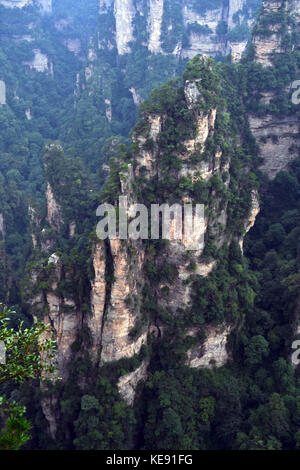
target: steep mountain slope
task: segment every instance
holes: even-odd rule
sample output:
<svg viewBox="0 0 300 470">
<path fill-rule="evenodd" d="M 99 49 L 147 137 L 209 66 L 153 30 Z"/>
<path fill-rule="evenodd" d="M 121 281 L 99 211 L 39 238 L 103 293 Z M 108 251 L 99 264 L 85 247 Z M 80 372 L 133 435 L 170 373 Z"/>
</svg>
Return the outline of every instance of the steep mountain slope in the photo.
<svg viewBox="0 0 300 470">
<path fill-rule="evenodd" d="M 170 44 L 178 49 L 184 38 L 190 35 L 189 25 L 191 21 L 202 30 L 210 17 L 223 18 L 232 30 L 238 29 L 240 24 L 245 26 L 243 18 L 248 21 L 256 8 L 256 3 L 234 2 L 216 2 L 212 11 L 208 5 L 198 6 L 192 2 L 181 2 L 177 18 L 168 2 L 146 2 L 132 3 L 133 20 L 125 2 L 98 2 L 94 0 L 76 2 L 76 8 L 71 1 L 0 1 L 1 15 L 1 70 L 0 79 L 6 83 L 6 105 L 0 107 L 2 131 L 1 150 L 3 156 L 0 168 L 5 189 L 1 197 L 1 232 L 3 238 L 1 260 L 3 274 L 2 299 L 9 303 L 17 304 L 21 302 L 18 283 L 31 247 L 31 238 L 29 233 L 28 206 L 37 205 L 42 213 L 46 210 L 44 196 L 46 192 L 41 159 L 42 149 L 48 139 L 59 139 L 69 155 L 80 156 L 91 171 L 90 180 L 92 186 L 98 188 L 104 180 L 108 159 L 122 137 L 110 140 L 113 135 L 127 136 L 135 121 L 136 107 L 152 89 L 182 71 L 186 61 L 184 53 L 174 54 Z M 223 34 L 221 39 L 206 29 L 205 43 L 211 35 L 216 48 L 227 54 L 227 35 Z M 132 52 L 123 54 L 118 45 L 118 36 L 125 38 L 132 33 L 122 30 L 126 24 L 130 31 L 134 29 L 134 41 L 125 45 Z M 200 39 L 195 35 L 199 47 L 194 53 L 203 52 Z M 118 20 L 124 16 L 129 20 L 123 24 Z M 149 34 L 149 41 L 145 44 L 145 38 Z M 209 53 L 217 55 L 213 49 Z M 161 46 L 157 46 L 155 37 Z"/>
<path fill-rule="evenodd" d="M 28 208 L 31 200 L 43 211 L 45 207 L 45 187 L 41 157 L 43 148 L 48 139 L 57 139 L 67 133 L 74 116 L 76 76 L 81 72 L 85 58 L 88 54 L 88 45 L 97 25 L 97 8 L 92 1 L 79 4 L 76 10 L 68 9 L 68 22 L 65 21 L 67 4 L 63 8 L 59 2 L 53 2 L 53 10 L 51 16 L 50 2 L 29 2 L 25 5 L 18 3 L 19 8 L 13 8 L 14 2 L 1 3 L 0 30 L 1 60 L 0 78 L 5 84 L 6 93 L 5 104 L 0 107 L 1 136 L 0 144 L 1 158 L 0 170 L 2 183 L 1 202 L 2 237 L 1 246 L 1 263 L 3 274 L 3 283 L 1 287 L 1 299 L 8 303 L 19 304 L 20 300 L 18 284 L 31 246 L 31 239 L 29 231 Z M 77 43 L 80 36 L 80 54 L 76 54 L 72 46 L 73 42 Z M 80 25 L 81 18 L 85 18 L 85 28 Z M 70 135 L 67 142 L 72 146 Z"/>
<path fill-rule="evenodd" d="M 88 235 L 93 226 L 87 218 L 83 219 L 84 210 L 92 211 L 93 195 L 89 196 L 79 172 L 74 168 L 67 179 L 63 174 L 70 164 L 56 144 L 47 147 L 45 155 L 46 173 L 49 181 L 47 194 L 48 210 L 46 221 L 33 217 L 35 248 L 26 285 L 26 297 L 32 304 L 32 312 L 51 324 L 58 343 L 57 359 L 64 386 L 74 379 L 75 370 L 71 371 L 70 366 L 78 359 L 97 374 L 105 374 L 103 368 L 124 363 L 122 378 L 116 370 L 114 380 L 127 404 L 133 404 L 135 387 L 141 379 L 145 380 L 152 349 L 162 340 L 168 344 L 177 338 L 185 355 L 185 363 L 195 368 L 222 367 L 227 361 L 226 339 L 243 319 L 239 308 L 250 312 L 253 294 L 246 275 L 241 277 L 238 269 L 228 272 L 231 256 L 237 256 L 245 233 L 252 225 L 257 213 L 257 183 L 253 169 L 257 160 L 256 148 L 245 119 L 232 117 L 242 115 L 243 106 L 237 95 L 238 76 L 222 78 L 229 71 L 224 67 L 214 65 L 211 59 L 199 59 L 190 62 L 184 76 L 184 88 L 176 80 L 153 94 L 152 101 L 143 103 L 143 118 L 135 129 L 130 153 L 121 152 L 114 163 L 103 196 L 113 204 L 117 194 L 126 195 L 130 201 L 150 205 L 153 200 L 159 203 L 189 202 L 206 204 L 206 212 L 204 225 L 205 245 L 197 251 L 190 251 L 186 241 L 129 241 L 125 243 L 118 239 L 105 242 L 89 241 Z M 51 426 L 52 438 L 56 436 L 62 413 L 57 393 L 50 403 L 47 398 L 42 401 L 43 410 Z M 201 296 L 207 289 L 213 293 L 215 289 L 220 290 L 218 299 L 202 303 Z M 79 386 L 84 389 L 94 379 L 90 376 Z M 225 287 L 230 278 L 231 293 Z M 94 270 L 89 273 L 91 261 Z M 224 102 L 224 96 L 232 99 Z"/>
</svg>

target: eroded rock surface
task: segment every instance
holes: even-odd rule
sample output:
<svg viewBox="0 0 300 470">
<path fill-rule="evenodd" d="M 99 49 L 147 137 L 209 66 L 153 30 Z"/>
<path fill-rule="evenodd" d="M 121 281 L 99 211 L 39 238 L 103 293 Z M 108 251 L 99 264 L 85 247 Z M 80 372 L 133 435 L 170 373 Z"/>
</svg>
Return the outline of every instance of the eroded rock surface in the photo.
<svg viewBox="0 0 300 470">
<path fill-rule="evenodd" d="M 203 344 L 190 349 L 187 354 L 187 360 L 186 362 L 190 367 L 198 369 L 207 368 L 211 369 L 224 366 L 230 358 L 227 348 L 226 349 L 228 337 L 231 332 L 231 328 L 224 326 L 216 328 L 211 327 L 207 329 L 206 334 L 207 336 Z M 190 336 L 196 336 L 198 330 L 192 330 L 187 334 Z"/>
</svg>

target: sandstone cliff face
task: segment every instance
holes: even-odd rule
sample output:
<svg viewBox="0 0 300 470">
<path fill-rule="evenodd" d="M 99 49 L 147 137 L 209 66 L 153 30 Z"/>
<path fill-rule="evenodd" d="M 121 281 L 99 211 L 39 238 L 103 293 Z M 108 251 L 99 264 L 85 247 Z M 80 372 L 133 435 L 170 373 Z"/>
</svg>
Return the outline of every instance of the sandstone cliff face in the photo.
<svg viewBox="0 0 300 470">
<path fill-rule="evenodd" d="M 183 16 L 186 29 L 190 25 L 195 23 L 202 26 L 207 26 L 211 32 L 209 35 L 190 32 L 190 46 L 182 50 L 182 57 L 186 57 L 190 59 L 199 53 L 206 54 L 212 56 L 221 55 L 225 55 L 226 51 L 226 44 L 216 38 L 216 32 L 218 25 L 224 18 L 224 13 L 223 6 L 219 9 L 208 11 L 203 15 L 198 14 L 189 8 L 186 4 L 183 9 Z"/>
<path fill-rule="evenodd" d="M 100 356 L 102 341 L 103 319 L 106 303 L 106 252 L 105 245 L 99 243 L 95 248 L 93 259 L 95 278 L 92 284 L 91 304 L 92 308 L 92 315 L 88 320 L 88 325 L 92 334 L 93 342 L 91 352 L 94 362 L 100 361 Z"/>
<path fill-rule="evenodd" d="M 54 196 L 53 191 L 50 184 L 48 182 L 46 195 L 47 203 L 47 221 L 50 225 L 51 227 L 55 227 L 56 229 L 60 228 L 63 222 L 62 215 L 62 211 Z"/>
<path fill-rule="evenodd" d="M 257 191 L 253 191 L 251 195 L 252 201 L 252 205 L 249 217 L 245 222 L 245 231 L 246 235 L 254 226 L 256 221 L 256 219 L 260 212 L 260 206 L 259 195 Z M 243 252 L 243 247 L 244 237 L 240 242 L 241 251 Z"/>
<path fill-rule="evenodd" d="M 140 382 L 144 382 L 147 378 L 147 371 L 148 363 L 144 360 L 140 367 L 135 371 L 120 378 L 118 382 L 118 387 L 121 397 L 126 401 L 128 405 L 132 406 L 134 402 L 136 393 L 136 388 Z"/>
<path fill-rule="evenodd" d="M 0 232 L 4 240 L 5 236 L 6 233 L 5 230 L 4 218 L 2 213 L 0 213 Z"/>
<path fill-rule="evenodd" d="M 299 154 L 299 148 L 300 144 L 299 135 L 299 121 L 297 115 L 277 115 L 267 114 L 260 116 L 253 114 L 249 116 L 249 122 L 251 130 L 259 145 L 263 162 L 261 169 L 271 180 L 282 170 L 286 169 L 289 165 Z M 253 43 L 255 55 L 255 61 L 266 67 L 272 66 L 274 58 L 283 54 L 289 50 L 283 42 L 283 34 L 291 33 L 293 28 L 293 21 L 299 22 L 299 2 L 295 0 L 286 2 L 284 1 L 272 1 L 268 0 L 263 2 L 263 10 L 261 16 L 261 20 L 272 15 L 274 19 L 278 14 L 278 23 L 274 20 L 269 25 L 266 30 L 261 31 L 259 19 L 258 26 L 258 31 L 254 34 Z M 261 93 L 261 103 L 268 105 L 277 96 L 275 91 Z M 282 15 L 285 15 L 287 26 L 287 31 L 283 31 Z M 290 91 L 286 89 L 285 92 Z"/>
<path fill-rule="evenodd" d="M 136 12 L 133 0 L 115 0 L 114 7 L 114 11 L 116 23 L 116 40 L 119 56 L 130 52 L 131 50 L 129 44 L 134 38 L 134 27 L 133 20 Z"/>
<path fill-rule="evenodd" d="M 71 275 L 59 255 L 55 254 L 55 245 L 44 243 L 42 249 L 48 254 L 49 284 L 47 291 L 36 296 L 34 304 L 44 311 L 45 322 L 50 323 L 58 344 L 57 360 L 59 372 L 64 380 L 67 376 L 66 366 L 73 356 L 72 346 L 82 328 L 88 327 L 91 339 L 89 351 L 93 365 L 97 367 L 126 358 L 133 358 L 141 352 L 143 345 L 147 345 L 149 335 L 159 336 L 165 328 L 161 321 L 143 314 L 143 290 L 148 281 L 144 264 L 153 258 L 141 240 L 129 240 L 125 242 L 119 239 L 95 242 L 93 252 L 94 277 L 90 286 L 90 314 L 83 313 L 73 300 L 58 293 L 58 287 L 61 281 Z M 162 266 L 166 262 L 176 266 L 177 272 L 174 280 L 151 285 L 151 294 L 156 300 L 159 307 L 173 316 L 180 314 L 191 306 L 192 286 L 190 280 L 192 263 L 194 276 L 209 276 L 216 264 L 215 260 L 207 261 L 200 259 L 205 246 L 201 239 L 209 229 L 215 233 L 217 247 L 230 242 L 230 235 L 226 234 L 227 206 L 218 208 L 217 200 L 214 209 L 214 216 L 206 214 L 204 218 L 197 220 L 199 231 L 193 240 L 185 233 L 182 239 L 176 239 L 174 225 L 171 221 L 171 238 L 163 253 L 155 256 L 155 263 Z M 203 156 L 210 138 L 215 135 L 218 110 L 215 106 L 201 112 L 201 96 L 199 79 L 185 82 L 184 97 L 187 109 L 193 117 L 195 130 L 191 138 L 183 142 L 184 146 L 177 155 L 181 163 L 177 176 L 208 182 L 217 175 L 221 178 L 230 168 L 230 162 L 222 159 L 222 152 L 219 148 L 204 161 L 193 162 L 190 156 L 196 152 Z M 127 196 L 129 205 L 139 202 L 134 191 L 136 179 L 142 175 L 146 182 L 162 178 L 159 167 L 160 149 L 160 138 L 167 116 L 160 114 L 146 115 L 148 123 L 148 137 L 137 134 L 132 137 L 137 147 L 134 164 L 130 163 L 120 176 L 121 195 Z M 207 339 L 190 350 L 187 355 L 187 364 L 198 368 L 224 365 L 229 357 L 226 348 L 227 338 L 231 331 L 230 325 L 224 325 L 221 331 L 208 326 L 206 330 Z M 128 403 L 132 405 L 138 383 L 146 378 L 147 362 L 143 361 L 136 370 L 120 378 L 118 385 L 121 394 Z M 57 233 L 63 225 L 62 212 L 49 184 L 47 194 L 47 222 Z M 253 206 L 249 220 L 245 221 L 245 231 L 251 227 L 259 210 L 257 200 L 253 194 Z M 55 410 L 50 414 L 49 402 L 45 402 L 45 409 L 53 429 Z M 193 203 L 185 192 L 180 203 Z M 152 150 L 147 150 L 145 144 L 151 138 Z M 197 243 L 197 249 L 190 249 L 190 242 Z M 76 225 L 72 230 L 72 236 L 76 235 Z M 130 207 L 127 212 L 130 218 Z M 37 272 L 36 280 L 40 279 Z"/>
<path fill-rule="evenodd" d="M 163 16 L 164 2 L 163 0 L 150 0 L 150 12 L 148 21 L 149 35 L 149 39 L 148 48 L 150 52 L 155 54 L 161 52 L 161 32 Z"/>
<path fill-rule="evenodd" d="M 29 66 L 29 68 L 41 73 L 46 72 L 53 74 L 53 65 L 50 63 L 48 58 L 46 54 L 42 53 L 40 49 L 35 49 L 33 50 L 34 54 L 34 58 L 32 61 L 28 62 L 24 62 L 24 66 L 25 65 Z"/>
<path fill-rule="evenodd" d="M 189 44 L 183 45 L 181 41 L 174 47 L 173 53 L 178 57 L 187 58 L 191 58 L 198 54 L 207 54 L 214 57 L 232 52 L 234 60 L 239 60 L 247 45 L 247 40 L 244 39 L 236 43 L 230 43 L 224 38 L 218 36 L 217 29 L 220 22 L 224 22 L 228 25 L 229 31 L 235 28 L 238 22 L 248 21 L 250 27 L 253 21 L 253 13 L 249 8 L 247 18 L 244 17 L 244 8 L 247 4 L 247 0 L 232 0 L 222 2 L 219 8 L 212 10 L 207 10 L 202 14 L 197 13 L 192 7 L 188 0 L 182 1 L 182 9 L 181 13 L 183 26 L 187 32 Z M 101 0 L 99 6 L 101 14 L 109 12 L 112 5 L 113 4 L 116 25 L 115 34 L 118 53 L 121 55 L 131 52 L 130 43 L 132 40 L 145 43 L 145 39 L 138 38 L 134 33 L 136 15 L 142 17 L 146 15 L 148 35 L 147 44 L 149 51 L 154 54 L 165 53 L 162 48 L 163 22 L 165 6 L 166 0 L 146 0 L 146 11 L 137 0 Z M 208 28 L 206 32 L 200 33 L 189 29 L 191 25 L 205 26 Z M 173 27 L 171 23 L 169 27 L 170 32 Z"/>
<path fill-rule="evenodd" d="M 213 327 L 208 328 L 206 333 L 207 337 L 203 344 L 190 349 L 187 353 L 187 358 L 186 363 L 188 366 L 196 369 L 221 367 L 225 365 L 230 358 L 230 355 L 226 348 L 228 337 L 231 332 L 231 328 L 227 326 L 217 328 Z M 196 328 L 188 332 L 188 336 L 196 336 L 198 332 Z"/>
<path fill-rule="evenodd" d="M 30 213 L 33 229 L 33 245 L 41 250 L 46 258 L 44 262 L 31 273 L 31 282 L 36 296 L 30 298 L 32 309 L 34 315 L 42 314 L 45 324 L 50 324 L 52 332 L 57 342 L 57 357 L 56 357 L 58 372 L 63 379 L 67 379 L 67 373 L 66 368 L 72 356 L 72 346 L 83 324 L 83 315 L 77 307 L 73 298 L 63 297 L 58 292 L 59 283 L 70 276 L 69 272 L 65 272 L 64 266 L 60 256 L 53 252 L 55 248 L 55 240 L 45 237 L 46 229 L 41 227 L 41 222 L 37 217 L 34 210 L 31 208 Z M 46 221 L 53 231 L 58 233 L 63 223 L 61 206 L 56 202 L 50 183 L 48 185 L 46 196 L 47 204 L 47 214 Z M 45 271 L 47 280 L 47 289 L 40 289 L 36 290 L 36 286 L 45 278 Z"/>
<path fill-rule="evenodd" d="M 57 364 L 58 370 L 62 378 L 66 378 L 66 367 L 72 356 L 72 351 L 71 347 L 75 340 L 78 332 L 82 323 L 82 313 L 76 309 L 76 305 L 72 299 L 62 298 L 56 294 L 57 287 L 62 278 L 62 263 L 59 257 L 55 254 L 49 257 L 48 265 L 53 266 L 53 270 L 51 274 L 51 281 L 50 288 L 46 296 L 46 301 L 47 313 L 44 318 L 45 324 L 50 324 L 57 342 Z"/>
<path fill-rule="evenodd" d="M 206 54 L 213 57 L 225 55 L 231 53 L 234 61 L 239 60 L 244 52 L 248 41 L 243 39 L 235 43 L 233 43 L 224 38 L 218 36 L 217 29 L 220 22 L 226 22 L 229 32 L 237 26 L 236 19 L 237 15 L 240 22 L 244 21 L 243 10 L 246 5 L 246 0 L 230 0 L 228 3 L 224 1 L 219 9 L 212 10 L 208 10 L 205 14 L 201 15 L 197 13 L 190 7 L 188 1 L 183 8 L 183 13 L 184 23 L 187 29 L 191 25 L 197 24 L 201 26 L 206 26 L 210 29 L 210 34 L 201 34 L 191 31 L 189 34 L 189 46 L 182 49 L 182 57 L 186 57 L 190 59 L 198 54 Z M 252 13 L 250 9 L 248 12 L 249 16 L 247 20 L 250 28 L 252 24 Z"/>
<path fill-rule="evenodd" d="M 139 353 L 142 345 L 146 343 L 147 335 L 147 330 L 142 332 L 136 340 L 130 340 L 130 333 L 139 319 L 140 313 L 139 309 L 141 296 L 140 288 L 143 262 L 143 251 L 135 249 L 135 256 L 130 259 L 130 254 L 127 247 L 122 246 L 121 240 L 111 240 L 108 249 L 111 257 L 114 279 L 111 286 L 106 283 L 106 302 L 103 317 L 101 339 L 101 362 L 104 363 L 116 361 L 125 358 L 130 358 Z"/>
<path fill-rule="evenodd" d="M 272 58 L 275 53 L 282 53 L 285 51 L 281 46 L 281 36 L 279 33 L 281 26 L 280 24 L 271 24 L 268 31 L 263 31 L 263 34 L 258 34 L 254 37 L 253 42 L 256 57 L 256 61 L 260 63 L 265 66 L 272 66 Z M 278 14 L 282 8 L 286 8 L 285 2 L 279 1 L 274 2 L 269 0 L 263 2 L 264 14 Z"/>
</svg>

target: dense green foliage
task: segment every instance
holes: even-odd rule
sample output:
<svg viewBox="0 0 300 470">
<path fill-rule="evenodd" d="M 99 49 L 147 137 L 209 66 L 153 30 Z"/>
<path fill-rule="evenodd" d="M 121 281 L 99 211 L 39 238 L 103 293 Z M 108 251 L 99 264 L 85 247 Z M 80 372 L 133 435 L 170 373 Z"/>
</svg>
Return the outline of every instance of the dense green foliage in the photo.
<svg viewBox="0 0 300 470">
<path fill-rule="evenodd" d="M 147 320 L 163 326 L 163 336 L 151 337 L 138 356 L 94 369 L 89 354 L 91 340 L 89 331 L 84 325 L 72 346 L 72 361 L 67 365 L 68 379 L 64 384 L 56 383 L 43 395 L 52 394 L 57 398 L 56 412 L 60 423 L 55 442 L 50 439 L 41 409 L 42 394 L 36 383 L 18 389 L 8 381 L 0 388 L 11 400 L 0 400 L 5 423 L 1 417 L 0 448 L 14 449 L 27 442 L 30 425 L 24 416 L 25 410 L 33 425 L 30 449 L 159 449 L 163 450 L 228 449 L 300 449 L 300 405 L 299 370 L 292 367 L 290 359 L 299 313 L 300 261 L 300 162 L 295 161 L 288 172 L 281 172 L 273 182 L 267 181 L 258 170 L 260 159 L 257 145 L 249 129 L 247 113 L 287 115 L 297 111 L 285 89 L 295 79 L 300 61 L 299 50 L 287 47 L 296 44 L 298 36 L 289 37 L 286 27 L 291 24 L 283 13 L 261 17 L 255 32 L 266 36 L 267 27 L 280 21 L 287 52 L 274 58 L 274 67 L 264 68 L 253 61 L 253 51 L 239 64 L 217 63 L 196 58 L 187 64 L 182 80 L 173 78 L 183 71 L 184 63 L 171 54 L 151 55 L 146 47 L 136 42 L 131 44 L 132 53 L 121 56 L 107 45 L 114 44 L 112 6 L 102 13 L 97 26 L 94 1 L 54 2 L 54 20 L 58 22 L 71 12 L 74 21 L 57 29 L 52 22 L 41 19 L 35 7 L 13 12 L 0 6 L 0 78 L 8 84 L 7 106 L 0 108 L 1 137 L 0 142 L 0 205 L 6 227 L 0 241 L 0 298 L 16 305 L 25 328 L 14 321 L 10 327 L 0 315 L 0 338 L 13 337 L 8 351 L 14 363 L 2 373 L 3 378 L 35 377 L 42 367 L 39 359 L 30 348 L 44 328 L 30 329 L 29 303 L 39 294 L 44 298 L 51 291 L 55 266 L 38 246 L 49 241 L 64 268 L 55 292 L 60 301 L 71 300 L 84 317 L 91 314 L 90 282 L 94 275 L 91 260 L 94 241 L 95 210 L 100 200 L 114 203 L 120 192 L 122 178 L 128 170 L 128 163 L 136 167 L 137 145 L 126 146 L 128 133 L 135 121 L 136 113 L 131 87 L 144 99 L 156 87 L 140 108 L 140 118 L 132 133 L 146 138 L 144 149 L 153 150 L 154 143 L 149 134 L 149 115 L 164 115 L 164 125 L 158 138 L 159 154 L 157 163 L 160 177 L 147 179 L 142 171 L 135 181 L 134 190 L 139 203 L 176 202 L 187 196 L 197 203 L 205 204 L 211 229 L 206 233 L 205 250 L 200 261 L 217 263 L 209 277 L 195 275 L 193 262 L 189 265 L 192 303 L 176 315 L 159 306 L 158 295 L 168 296 L 168 290 L 178 276 L 177 267 L 167 257 L 167 242 L 149 242 L 144 245 L 147 258 L 144 269 L 147 281 L 142 290 L 142 317 L 129 334 L 136 339 Z M 194 151 L 187 164 L 206 163 L 218 152 L 222 153 L 222 177 L 215 175 L 207 180 L 178 176 L 183 163 L 178 155 L 186 152 L 184 142 L 195 137 L 195 113 L 209 113 L 215 106 L 218 110 L 213 136 L 209 136 L 205 153 Z M 185 365 L 186 350 L 205 339 L 207 325 L 220 328 L 230 324 L 232 330 L 228 345 L 232 358 L 224 368 L 194 371 Z M 162 41 L 163 52 L 172 53 L 179 41 L 187 41 L 179 1 L 165 1 Z M 150 362 L 146 384 L 140 384 L 133 408 L 127 406 L 118 393 L 117 384 L 119 378 L 137 369 L 144 359 Z M 247 14 L 258 7 L 259 1 L 249 0 L 244 10 L 234 17 L 236 25 L 230 32 L 222 21 L 216 32 L 225 42 L 248 39 Z M 246 238 L 243 256 L 239 243 L 245 232 L 245 223 L 251 207 L 251 196 L 260 187 L 261 213 L 254 228 Z M 46 182 L 50 184 L 62 213 L 56 232 L 46 219 L 45 200 Z M 35 72 L 23 64 L 33 59 L 33 48 L 39 48 L 53 65 L 55 74 Z M 195 80 L 201 98 L 192 112 L 187 105 L 182 83 Z M 228 1 L 190 1 L 191 5 L 200 15 L 213 8 L 228 7 Z M 80 36 L 82 55 L 76 56 L 65 47 L 64 40 Z M 5 38 L 17 33 L 34 35 L 33 42 L 12 43 Z M 135 25 L 139 37 L 147 37 L 145 15 L 137 15 Z M 261 103 L 261 93 L 275 91 L 275 97 L 268 106 Z M 191 24 L 188 30 L 203 34 L 211 34 L 207 28 Z M 105 274 L 109 287 L 115 281 L 109 267 Z M 95 61 L 86 59 L 88 50 L 97 48 Z M 218 220 L 225 207 L 228 216 L 224 226 Z M 197 337 L 186 336 L 186 328 L 197 329 Z M 110 171 L 107 179 L 101 166 L 109 161 Z M 38 244 L 33 248 L 29 230 L 34 231 Z M 20 359 L 27 347 L 31 353 L 20 363 Z M 75 236 L 70 236 L 70 224 L 76 224 Z M 42 319 L 46 312 L 41 309 L 34 313 Z M 34 33 L 27 27 L 30 22 L 36 23 Z M 23 117 L 29 108 L 32 119 Z M 139 6 L 146 13 L 146 1 Z M 97 28 L 97 39 L 90 39 Z M 11 401 L 15 396 L 23 405 Z"/>
<path fill-rule="evenodd" d="M 9 384 L 12 383 L 22 384 L 26 381 L 40 378 L 42 373 L 49 377 L 58 377 L 55 373 L 54 358 L 55 343 L 52 338 L 49 327 L 40 322 L 36 322 L 29 328 L 24 328 L 23 322 L 19 324 L 17 329 L 10 326 L 10 322 L 16 313 L 12 311 L 2 304 L 0 304 L 0 340 L 5 346 L 5 358 L 1 358 L 0 371 L 0 450 L 17 450 L 27 442 L 31 437 L 29 433 L 31 425 L 25 417 L 26 408 L 11 398 L 17 394 L 15 389 L 10 397 L 5 396 L 9 391 Z"/>
</svg>

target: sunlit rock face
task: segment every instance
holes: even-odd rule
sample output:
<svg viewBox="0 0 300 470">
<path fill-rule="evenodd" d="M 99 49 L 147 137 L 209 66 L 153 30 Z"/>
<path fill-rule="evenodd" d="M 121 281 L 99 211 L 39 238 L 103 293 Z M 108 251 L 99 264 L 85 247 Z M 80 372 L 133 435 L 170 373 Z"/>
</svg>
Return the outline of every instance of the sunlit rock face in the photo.
<svg viewBox="0 0 300 470">
<path fill-rule="evenodd" d="M 239 60 L 247 45 L 248 39 L 244 38 L 233 43 L 228 40 L 225 35 L 220 35 L 218 29 L 221 23 L 226 24 L 229 31 L 233 30 L 238 24 L 244 23 L 251 27 L 253 22 L 254 14 L 248 4 L 247 0 L 238 0 L 220 1 L 218 7 L 213 9 L 204 9 L 200 14 L 189 0 L 183 0 L 180 12 L 182 24 L 188 41 L 179 40 L 174 46 L 173 54 L 180 58 L 191 58 L 198 54 L 207 54 L 214 57 L 233 53 L 233 60 Z M 118 53 L 122 55 L 131 52 L 131 41 L 147 45 L 149 51 L 154 54 L 162 53 L 166 54 L 162 45 L 162 40 L 166 28 L 172 33 L 173 26 L 165 15 L 168 9 L 167 0 L 148 0 L 143 3 L 137 0 L 99 0 L 99 14 L 113 13 L 115 18 L 115 36 Z M 146 18 L 147 28 L 147 36 L 140 37 L 136 34 L 135 25 L 139 18 Z M 247 11 L 247 17 L 244 16 Z"/>
<path fill-rule="evenodd" d="M 46 195 L 47 205 L 47 221 L 51 227 L 58 229 L 60 228 L 63 222 L 62 217 L 62 211 L 58 203 L 57 203 L 55 198 L 50 184 L 48 182 Z"/>
<path fill-rule="evenodd" d="M 150 11 L 148 21 L 149 35 L 149 39 L 148 48 L 150 52 L 155 53 L 161 52 L 161 31 L 163 18 L 164 0 L 149 0 Z"/>
<path fill-rule="evenodd" d="M 253 41 L 253 45 L 255 53 L 256 61 L 260 63 L 265 66 L 272 66 L 272 58 L 275 53 L 282 53 L 283 51 L 281 47 L 281 37 L 279 33 L 281 26 L 280 24 L 271 24 L 268 26 L 269 34 L 258 34 L 254 36 Z M 283 1 L 278 1 L 274 2 L 269 0 L 263 2 L 264 13 L 265 15 L 278 13 L 282 9 L 283 5 Z"/>
<path fill-rule="evenodd" d="M 74 53 L 75 55 L 79 55 L 81 51 L 81 43 L 80 39 L 76 38 L 70 38 L 65 41 L 65 44 L 69 51 Z"/>
<path fill-rule="evenodd" d="M 198 54 L 207 54 L 213 57 L 225 55 L 231 53 L 234 61 L 239 60 L 244 52 L 248 43 L 248 39 L 242 39 L 233 43 L 225 37 L 219 36 L 218 29 L 220 23 L 226 24 L 229 32 L 235 28 L 241 22 L 246 21 L 250 28 L 253 22 L 253 12 L 248 8 L 249 19 L 244 17 L 244 10 L 247 5 L 247 0 L 229 0 L 229 2 L 220 2 L 220 7 L 213 9 L 208 9 L 205 13 L 199 14 L 193 9 L 188 1 L 184 2 L 183 11 L 183 15 L 185 27 L 189 33 L 189 45 L 183 46 L 181 55 L 190 59 Z M 188 30 L 191 25 L 198 25 L 199 31 L 195 30 Z M 200 33 L 199 26 L 208 28 L 207 32 Z"/>
<path fill-rule="evenodd" d="M 193 368 L 199 369 L 206 368 L 211 369 L 224 366 L 230 358 L 230 356 L 227 350 L 227 345 L 228 337 L 231 332 L 231 328 L 226 326 L 216 328 L 212 327 L 207 329 L 206 338 L 203 343 L 192 348 L 187 353 L 187 357 L 186 364 Z M 188 336 L 195 337 L 198 332 L 197 328 L 187 332 Z"/>
<path fill-rule="evenodd" d="M 147 378 L 147 371 L 148 363 L 145 361 L 143 361 L 140 367 L 133 372 L 121 377 L 118 382 L 118 386 L 119 392 L 122 398 L 126 401 L 128 405 L 132 406 L 134 402 L 136 395 L 136 391 L 137 387 L 140 382 L 144 382 Z"/>
<path fill-rule="evenodd" d="M 51 62 L 49 60 L 46 54 L 42 53 L 40 49 L 33 49 L 34 57 L 32 61 L 28 62 L 24 62 L 24 65 L 28 66 L 31 70 L 42 73 L 48 73 L 53 74 L 53 66 Z"/>
<path fill-rule="evenodd" d="M 199 15 L 186 4 L 183 8 L 183 16 L 186 29 L 192 24 L 196 24 L 200 26 L 209 28 L 210 32 L 209 34 L 202 34 L 194 32 L 191 32 L 189 38 L 189 46 L 184 48 L 182 51 L 182 57 L 190 59 L 199 53 L 206 54 L 212 56 L 221 55 L 225 54 L 226 45 L 221 41 L 216 40 L 215 35 L 218 25 L 223 20 L 223 7 L 219 8 L 219 9 L 207 11 L 204 15 Z"/>
<path fill-rule="evenodd" d="M 134 22 L 133 22 L 136 11 L 134 3 L 134 0 L 115 0 L 114 9 L 115 18 L 116 22 L 116 42 L 119 55 L 122 55 L 130 52 L 131 50 L 129 44 L 134 38 Z"/>
<path fill-rule="evenodd" d="M 139 292 L 139 283 L 141 279 L 142 261 L 143 252 L 141 250 L 139 258 L 135 262 L 135 267 L 132 266 L 130 260 L 127 250 L 123 248 L 120 240 L 112 240 L 110 243 L 111 254 L 113 260 L 115 281 L 111 287 L 110 297 L 105 314 L 105 319 L 102 334 L 102 341 L 101 362 L 108 362 L 116 361 L 125 357 L 129 358 L 139 353 L 142 345 L 146 343 L 147 335 L 147 330 L 142 333 L 135 341 L 130 340 L 130 333 L 134 327 L 139 315 L 139 308 L 135 304 L 134 306 L 128 305 L 130 298 L 138 298 Z"/>
<path fill-rule="evenodd" d="M 263 9 L 261 17 L 272 15 L 276 18 L 275 14 L 278 15 L 278 22 L 274 21 L 270 22 L 267 27 L 267 30 L 262 31 L 262 34 L 258 32 L 253 39 L 253 43 L 256 59 L 256 61 L 265 66 L 271 66 L 274 55 L 279 54 L 285 54 L 286 48 L 282 43 L 282 26 L 283 28 L 282 20 L 280 16 L 281 13 L 285 13 L 296 22 L 299 22 L 300 14 L 299 0 L 291 0 L 287 1 L 283 0 L 274 1 L 270 0 L 265 0 L 263 3 Z M 287 25 L 287 32 L 291 33 L 294 26 L 290 20 Z"/>
<path fill-rule="evenodd" d="M 188 1 L 184 2 L 183 11 L 184 24 L 188 31 L 190 25 L 197 25 L 209 28 L 208 33 L 202 33 L 191 30 L 189 33 L 189 46 L 184 46 L 182 50 L 182 57 L 186 57 L 190 59 L 198 54 L 207 54 L 213 57 L 225 55 L 231 53 L 234 61 L 238 61 L 244 52 L 248 43 L 248 39 L 242 39 L 236 42 L 232 42 L 226 38 L 219 35 L 218 28 L 221 22 L 226 24 L 229 32 L 235 28 L 240 23 L 246 21 L 251 28 L 253 21 L 253 12 L 248 8 L 249 19 L 244 17 L 244 10 L 247 6 L 247 0 L 229 0 L 229 2 L 220 2 L 219 8 L 208 10 L 202 14 L 195 12 Z"/>
</svg>

